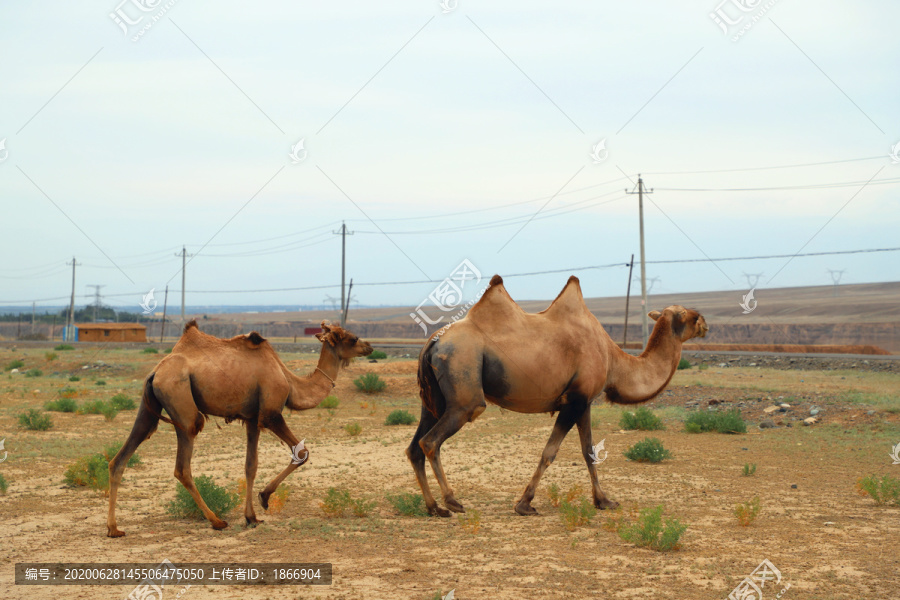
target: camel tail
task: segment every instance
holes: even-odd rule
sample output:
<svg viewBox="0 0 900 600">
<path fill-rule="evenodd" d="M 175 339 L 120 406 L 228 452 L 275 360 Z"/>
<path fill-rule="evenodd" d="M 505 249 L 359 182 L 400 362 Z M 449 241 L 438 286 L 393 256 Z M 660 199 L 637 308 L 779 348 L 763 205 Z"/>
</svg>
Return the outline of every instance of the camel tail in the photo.
<svg viewBox="0 0 900 600">
<path fill-rule="evenodd" d="M 160 412 L 162 405 L 155 395 L 153 389 L 153 382 L 155 373 L 149 376 L 145 382 L 143 391 L 142 400 L 143 403 L 149 411 L 165 423 L 171 424 L 176 428 L 184 430 L 179 424 L 164 416 Z"/>
<path fill-rule="evenodd" d="M 431 363 L 430 357 L 431 351 L 437 341 L 436 337 L 427 342 L 420 354 L 417 377 L 419 386 L 419 392 L 424 408 L 436 417 L 440 417 L 445 408 L 445 399 L 441 391 Z"/>
</svg>

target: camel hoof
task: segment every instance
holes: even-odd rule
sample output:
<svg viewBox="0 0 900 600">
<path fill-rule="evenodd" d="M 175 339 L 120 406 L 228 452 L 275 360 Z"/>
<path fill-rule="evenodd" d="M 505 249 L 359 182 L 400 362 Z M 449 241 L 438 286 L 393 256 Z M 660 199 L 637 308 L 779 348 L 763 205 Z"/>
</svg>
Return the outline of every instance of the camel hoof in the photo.
<svg viewBox="0 0 900 600">
<path fill-rule="evenodd" d="M 247 526 L 255 526 L 259 524 L 264 522 L 264 520 L 260 520 L 254 516 L 250 517 L 245 516 L 245 518 Z"/>
<path fill-rule="evenodd" d="M 120 530 L 116 528 L 117 529 L 108 529 L 107 537 L 114 538 L 123 537 L 125 536 L 125 532 Z"/>
<path fill-rule="evenodd" d="M 520 515 L 525 516 L 535 516 L 539 515 L 538 511 L 532 507 L 529 503 L 519 502 L 515 507 L 515 512 Z"/>
<path fill-rule="evenodd" d="M 268 509 L 268 501 L 269 495 L 264 492 L 260 492 L 259 494 L 259 498 L 261 506 L 266 510 Z"/>
<path fill-rule="evenodd" d="M 447 518 L 451 516 L 450 511 L 436 505 L 432 507 L 427 507 L 427 510 L 430 516 L 437 516 Z"/>
<path fill-rule="evenodd" d="M 445 498 L 444 503 L 445 505 L 450 511 L 458 513 L 466 513 L 464 508 L 454 497 L 448 497 L 450 498 Z"/>
<path fill-rule="evenodd" d="M 212 524 L 212 528 L 216 530 L 222 530 L 228 527 L 228 523 L 226 521 L 222 520 L 217 520 L 219 521 L 213 521 Z"/>
<path fill-rule="evenodd" d="M 594 499 L 594 503 L 595 507 L 601 510 L 615 510 L 620 506 L 618 502 L 614 501 L 605 498 L 601 500 Z"/>
</svg>

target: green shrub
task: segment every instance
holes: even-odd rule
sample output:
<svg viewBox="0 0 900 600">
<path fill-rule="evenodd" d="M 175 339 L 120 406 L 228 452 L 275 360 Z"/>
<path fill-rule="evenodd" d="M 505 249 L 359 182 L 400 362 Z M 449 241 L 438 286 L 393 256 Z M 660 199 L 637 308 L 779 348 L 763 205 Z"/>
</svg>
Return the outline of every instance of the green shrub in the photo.
<svg viewBox="0 0 900 600">
<path fill-rule="evenodd" d="M 389 414 L 386 419 L 385 425 L 408 425 L 416 423 L 417 420 L 415 416 L 405 410 L 400 409 L 396 409 Z"/>
<path fill-rule="evenodd" d="M 319 406 L 326 409 L 334 409 L 338 407 L 339 403 L 339 399 L 335 396 L 329 395 L 321 402 Z"/>
<path fill-rule="evenodd" d="M 620 421 L 620 428 L 627 430 L 643 430 L 648 431 L 665 429 L 661 419 L 650 410 L 645 407 L 639 407 L 635 412 L 623 412 Z"/>
<path fill-rule="evenodd" d="M 129 395 L 122 393 L 120 393 L 113 396 L 110 400 L 110 404 L 118 410 L 133 410 L 137 406 L 134 400 Z"/>
<path fill-rule="evenodd" d="M 689 433 L 698 433 L 712 431 L 716 431 L 722 433 L 746 433 L 746 425 L 737 409 L 733 409 L 726 412 L 722 412 L 700 411 L 689 414 L 685 422 L 685 430 Z"/>
<path fill-rule="evenodd" d="M 25 365 L 24 361 L 20 359 L 15 359 L 6 365 L 4 370 L 9 371 L 13 369 L 19 369 Z"/>
<path fill-rule="evenodd" d="M 579 501 L 564 499 L 559 502 L 560 516 L 567 530 L 572 531 L 581 526 L 589 524 L 591 520 L 596 514 L 597 510 L 592 501 L 586 497 L 582 496 Z"/>
<path fill-rule="evenodd" d="M 380 350 L 373 350 L 368 356 L 368 358 L 375 359 L 386 359 L 388 355 L 384 352 Z"/>
<path fill-rule="evenodd" d="M 360 376 L 356 379 L 353 382 L 357 389 L 365 393 L 369 393 L 370 394 L 379 392 L 385 389 L 386 383 L 382 380 L 380 378 L 378 374 L 370 372 Z"/>
<path fill-rule="evenodd" d="M 145 347 L 147 348 L 143 348 L 141 352 L 145 354 L 158 354 L 158 349 L 154 347 Z"/>
<path fill-rule="evenodd" d="M 211 476 L 205 475 L 194 477 L 195 485 L 200 495 L 209 508 L 219 517 L 225 516 L 237 507 L 240 501 L 238 494 L 216 484 Z M 205 517 L 186 488 L 179 482 L 177 486 L 175 499 L 168 504 L 167 509 L 168 514 L 180 518 L 203 520 Z"/>
<path fill-rule="evenodd" d="M 345 424 L 344 429 L 346 433 L 353 437 L 357 436 L 361 433 L 362 429 L 361 425 L 356 422 Z"/>
<path fill-rule="evenodd" d="M 74 347 L 68 344 L 59 344 L 54 347 L 54 350 L 59 351 L 67 351 L 72 350 L 75 348 Z"/>
<path fill-rule="evenodd" d="M 757 517 L 761 509 L 761 505 L 759 497 L 755 496 L 752 500 L 745 504 L 739 504 L 735 505 L 734 514 L 740 524 L 745 527 L 750 525 Z"/>
<path fill-rule="evenodd" d="M 388 494 L 386 498 L 389 504 L 400 514 L 404 516 L 419 517 L 429 516 L 425 506 L 422 494 L 406 493 L 407 492 L 394 495 Z"/>
<path fill-rule="evenodd" d="M 77 414 L 102 414 L 104 407 L 108 404 L 102 400 L 93 400 L 84 402 L 77 410 Z"/>
<path fill-rule="evenodd" d="M 751 476 L 755 474 L 757 466 L 755 463 L 745 463 L 742 473 L 743 476 Z"/>
<path fill-rule="evenodd" d="M 368 515 L 375 506 L 375 501 L 367 501 L 363 499 L 353 498 L 348 490 L 341 488 L 329 488 L 320 506 L 327 517 L 343 517 L 349 512 L 358 517 L 364 517 Z"/>
<path fill-rule="evenodd" d="M 25 376 L 28 377 L 34 378 L 39 377 L 43 375 L 43 373 L 40 369 L 34 368 L 32 368 L 25 372 Z"/>
<path fill-rule="evenodd" d="M 93 454 L 81 458 L 67 468 L 64 475 L 64 479 L 67 484 L 73 486 L 85 486 L 100 491 L 105 491 L 109 489 L 109 478 L 108 461 L 102 454 Z"/>
<path fill-rule="evenodd" d="M 677 369 L 680 370 L 690 369 L 692 367 L 691 363 L 687 359 L 681 358 L 677 366 Z"/>
<path fill-rule="evenodd" d="M 660 440 L 656 438 L 645 438 L 627 449 L 624 453 L 625 457 L 631 460 L 639 462 L 648 462 L 657 463 L 663 460 L 671 457 L 671 453 L 664 448 Z"/>
<path fill-rule="evenodd" d="M 44 356 L 45 356 L 45 358 L 48 362 L 52 362 L 58 358 L 58 354 L 54 352 L 46 352 Z"/>
<path fill-rule="evenodd" d="M 78 392 L 75 388 L 71 387 L 65 387 L 59 391 L 60 397 L 64 398 L 68 398 L 70 399 L 76 396 Z"/>
<path fill-rule="evenodd" d="M 108 383 L 104 380 L 96 380 L 95 383 L 95 385 L 100 386 L 104 386 Z"/>
<path fill-rule="evenodd" d="M 77 408 L 77 402 L 73 399 L 65 397 L 57 399 L 48 402 L 44 405 L 45 410 L 58 412 L 71 413 L 75 412 Z"/>
<path fill-rule="evenodd" d="M 900 479 L 885 475 L 880 479 L 875 475 L 871 475 L 860 479 L 857 483 L 857 488 L 861 494 L 871 496 L 877 505 L 892 504 L 896 506 L 900 506 Z"/>
<path fill-rule="evenodd" d="M 0 473 L 0 495 L 4 495 L 6 494 L 8 489 L 8 485 L 7 481 L 4 476 Z"/>
<path fill-rule="evenodd" d="M 29 430 L 42 431 L 49 430 L 52 426 L 52 421 L 50 415 L 45 414 L 36 409 L 30 409 L 24 413 L 18 415 L 18 422 L 20 427 Z"/>
<path fill-rule="evenodd" d="M 633 543 L 639 546 L 646 547 L 659 551 L 676 550 L 680 548 L 679 539 L 686 530 L 688 526 L 680 523 L 677 519 L 667 518 L 664 524 L 662 516 L 664 509 L 662 504 L 654 508 L 641 510 L 640 515 L 634 523 L 629 525 L 623 524 L 618 530 L 619 536 L 625 541 Z"/>
<path fill-rule="evenodd" d="M 103 403 L 100 408 L 100 414 L 102 414 L 107 421 L 112 421 L 116 416 L 119 411 L 117 408 L 110 403 Z"/>
<path fill-rule="evenodd" d="M 122 441 L 106 445 L 102 454 L 107 462 L 111 461 L 121 449 L 123 445 Z M 137 466 L 142 464 L 142 460 L 135 451 L 129 459 L 126 465 L 129 468 Z"/>
<path fill-rule="evenodd" d="M 80 381 L 80 377 L 76 375 L 71 375 L 68 380 L 71 382 L 76 382 Z"/>
</svg>

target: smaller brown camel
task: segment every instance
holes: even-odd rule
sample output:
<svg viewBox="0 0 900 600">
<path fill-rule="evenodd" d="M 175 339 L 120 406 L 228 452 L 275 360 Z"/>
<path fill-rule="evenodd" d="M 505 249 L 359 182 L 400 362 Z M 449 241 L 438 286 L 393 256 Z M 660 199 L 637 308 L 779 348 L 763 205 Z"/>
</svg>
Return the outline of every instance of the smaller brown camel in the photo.
<svg viewBox="0 0 900 600">
<path fill-rule="evenodd" d="M 418 379 L 423 404 L 419 426 L 407 450 L 429 514 L 447 517 L 452 512 L 465 512 L 448 483 L 439 457 L 442 443 L 486 410 L 486 401 L 512 411 L 527 413 L 559 413 L 534 475 L 514 509 L 520 515 L 538 514 L 531 504 L 543 472 L 554 460 L 562 442 L 573 425 L 577 425 L 583 454 L 591 478 L 594 506 L 602 509 L 618 507 L 618 503 L 608 499 L 600 487 L 593 457 L 590 405 L 604 391 L 609 402 L 623 404 L 647 402 L 663 391 L 677 368 L 683 342 L 706 335 L 708 327 L 699 312 L 676 305 L 649 314 L 656 322 L 643 354 L 636 357 L 626 353 L 614 343 L 584 303 L 578 278 L 572 276 L 550 307 L 537 314 L 527 313 L 510 298 L 499 275 L 495 275 L 481 299 L 471 308 L 466 317 L 434 333 L 419 354 Z M 440 487 L 447 510 L 438 506 L 429 489 L 424 465 L 427 456 Z"/>
<path fill-rule="evenodd" d="M 162 359 L 145 381 L 142 400 L 131 433 L 122 448 L 109 463 L 110 485 L 107 535 L 114 538 L 125 535 L 117 526 L 115 515 L 117 492 L 126 464 L 139 445 L 155 432 L 160 419 L 175 426 L 178 445 L 174 476 L 189 492 L 214 529 L 225 529 L 228 524 L 209 509 L 196 488 L 191 472 L 191 459 L 194 441 L 210 415 L 224 418 L 227 423 L 238 419 L 245 425 L 247 434 L 245 519 L 248 524 L 258 523 L 253 507 L 252 492 L 258 464 L 258 443 L 261 430 L 268 429 L 292 449 L 292 462 L 260 492 L 260 504 L 266 509 L 269 497 L 289 474 L 308 459 L 309 452 L 289 429 L 282 415 L 285 407 L 295 410 L 306 410 L 317 406 L 332 390 L 339 372 L 355 357 L 369 355 L 373 349 L 370 344 L 338 326 L 322 323 L 322 332 L 315 335 L 323 343 L 317 367 L 306 377 L 298 377 L 286 367 L 270 344 L 255 331 L 224 340 L 202 333 L 193 319 L 185 325 L 183 334 L 168 356 Z M 160 415 L 164 407 L 170 418 Z"/>
</svg>

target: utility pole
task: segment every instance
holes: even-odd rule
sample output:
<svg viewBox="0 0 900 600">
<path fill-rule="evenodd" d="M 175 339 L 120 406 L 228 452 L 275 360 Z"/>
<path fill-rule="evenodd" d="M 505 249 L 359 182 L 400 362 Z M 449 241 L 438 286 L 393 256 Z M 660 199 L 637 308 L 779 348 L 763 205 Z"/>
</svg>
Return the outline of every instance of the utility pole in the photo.
<svg viewBox="0 0 900 600">
<path fill-rule="evenodd" d="M 651 292 L 656 282 L 660 281 L 661 278 L 658 276 L 655 277 L 647 278 L 647 280 L 649 283 L 647 290 L 648 297 Z"/>
<path fill-rule="evenodd" d="M 85 287 L 93 287 L 95 290 L 95 297 L 93 313 L 93 322 L 96 323 L 98 319 L 98 312 L 100 305 L 100 288 L 105 287 L 105 285 L 90 284 Z"/>
<path fill-rule="evenodd" d="M 189 256 L 193 257 L 193 255 L 188 255 L 186 252 L 186 248 L 183 246 L 182 252 L 174 255 L 182 257 L 182 266 L 181 307 L 181 323 L 184 324 L 185 320 L 185 295 L 186 279 L 185 275 L 186 271 L 186 258 Z"/>
<path fill-rule="evenodd" d="M 623 342 L 623 352 L 627 347 L 627 337 L 628 317 L 630 298 L 630 292 L 634 258 L 634 254 L 632 253 L 629 265 L 629 272 L 626 299 L 625 321 L 624 325 Z"/>
<path fill-rule="evenodd" d="M 844 270 L 835 270 L 827 269 L 828 273 L 830 274 L 833 281 L 833 296 L 837 297 L 838 293 L 838 286 L 843 273 L 846 271 Z"/>
<path fill-rule="evenodd" d="M 346 304 L 344 305 L 342 314 L 341 319 L 341 326 L 343 327 L 347 319 L 348 310 L 350 301 L 352 297 L 351 292 L 352 294 L 352 289 L 353 281 L 351 277 L 348 289 Z"/>
<path fill-rule="evenodd" d="M 340 234 L 342 238 L 341 281 L 341 301 L 340 326 L 344 327 L 344 308 L 346 300 L 345 290 L 346 258 L 346 235 L 353 235 L 353 232 L 348 232 L 345 224 L 342 220 L 342 225 L 340 230 L 332 233 L 336 234 Z"/>
<path fill-rule="evenodd" d="M 638 175 L 637 192 L 625 190 L 627 194 L 638 194 L 639 200 L 640 247 L 641 263 L 642 303 L 642 333 L 644 348 L 648 340 L 647 290 L 646 283 L 645 248 L 644 235 L 643 204 L 643 193 L 652 194 L 653 190 L 652 187 L 649 191 L 644 188 L 642 178 Z"/>
<path fill-rule="evenodd" d="M 34 334 L 35 332 L 35 302 L 33 302 L 32 305 L 32 320 L 31 333 Z"/>
<path fill-rule="evenodd" d="M 166 319 L 167 303 L 168 289 L 168 285 L 166 285 L 164 299 L 164 308 L 161 326 L 160 343 L 162 343 L 164 338 L 164 334 Z"/>
<path fill-rule="evenodd" d="M 74 256 L 71 263 L 72 267 L 72 284 L 70 305 L 67 317 L 66 328 L 66 341 L 74 341 L 74 312 L 75 290 L 75 275 L 77 262 Z M 67 262 L 66 265 L 71 264 Z"/>
</svg>

